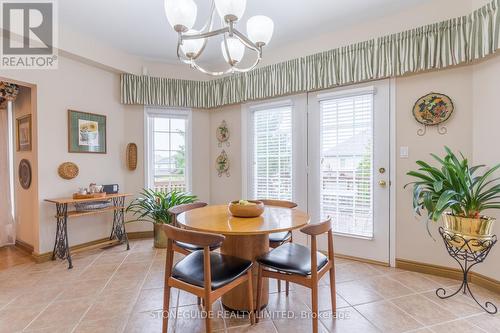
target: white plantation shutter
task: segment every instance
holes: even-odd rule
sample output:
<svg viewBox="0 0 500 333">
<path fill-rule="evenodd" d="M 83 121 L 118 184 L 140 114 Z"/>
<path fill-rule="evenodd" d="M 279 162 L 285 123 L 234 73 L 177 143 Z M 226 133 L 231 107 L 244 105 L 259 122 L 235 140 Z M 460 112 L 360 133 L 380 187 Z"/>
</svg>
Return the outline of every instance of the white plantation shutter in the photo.
<svg viewBox="0 0 500 333">
<path fill-rule="evenodd" d="M 286 200 L 292 200 L 292 110 L 292 106 L 281 106 L 279 107 L 273 107 L 252 111 L 252 116 L 253 164 L 252 186 L 251 193 L 254 198 L 262 198 Z"/>
<path fill-rule="evenodd" d="M 320 101 L 321 123 L 321 163 L 320 204 L 322 217 L 331 216 L 335 232 L 364 237 L 373 237 L 372 181 L 373 137 L 373 93 L 364 92 L 358 95 L 350 96 L 341 96 Z"/>
</svg>

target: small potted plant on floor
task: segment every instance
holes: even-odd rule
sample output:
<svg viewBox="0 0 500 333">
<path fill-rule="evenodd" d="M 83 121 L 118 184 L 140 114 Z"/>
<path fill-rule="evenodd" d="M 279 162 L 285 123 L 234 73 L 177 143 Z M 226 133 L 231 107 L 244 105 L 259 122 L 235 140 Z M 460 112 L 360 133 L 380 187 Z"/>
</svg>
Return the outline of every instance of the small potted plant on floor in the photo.
<svg viewBox="0 0 500 333">
<path fill-rule="evenodd" d="M 178 205 L 190 203 L 197 201 L 197 197 L 181 191 L 172 191 L 167 193 L 150 189 L 144 189 L 140 196 L 131 202 L 125 211 L 133 214 L 132 215 L 137 218 L 126 222 L 128 223 L 140 221 L 151 222 L 154 226 L 154 248 L 167 248 L 167 237 L 160 225 L 172 223 L 172 216 L 168 213 L 168 209 Z"/>
<path fill-rule="evenodd" d="M 454 234 L 458 234 L 466 239 L 489 239 L 492 235 L 492 227 L 496 219 L 481 215 L 483 211 L 490 209 L 500 209 L 500 186 L 497 182 L 500 177 L 493 177 L 494 172 L 500 168 L 500 164 L 496 165 L 485 172 L 480 172 L 486 168 L 484 165 L 470 166 L 468 161 L 461 153 L 459 158 L 446 146 L 446 154 L 443 158 L 430 154 L 438 163 L 440 167 L 435 167 L 423 161 L 416 162 L 419 167 L 418 171 L 411 171 L 406 174 L 417 179 L 417 180 L 404 186 L 413 185 L 413 207 L 417 215 L 421 215 L 421 210 L 426 210 L 428 218 L 426 219 L 427 229 L 430 235 L 428 227 L 429 221 L 436 221 L 441 217 L 443 221 L 443 226 L 446 231 Z"/>
</svg>

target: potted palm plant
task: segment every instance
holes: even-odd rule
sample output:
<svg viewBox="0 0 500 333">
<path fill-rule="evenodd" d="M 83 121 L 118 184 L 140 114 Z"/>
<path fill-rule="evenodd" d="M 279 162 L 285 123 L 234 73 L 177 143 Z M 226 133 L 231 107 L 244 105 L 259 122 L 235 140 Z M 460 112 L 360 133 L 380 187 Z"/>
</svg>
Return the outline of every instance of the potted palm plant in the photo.
<svg viewBox="0 0 500 333">
<path fill-rule="evenodd" d="M 167 193 L 150 189 L 144 189 L 139 197 L 132 201 L 126 209 L 126 212 L 132 213 L 132 215 L 136 218 L 127 222 L 127 223 L 140 221 L 151 222 L 154 226 L 154 248 L 167 248 L 167 237 L 160 225 L 172 223 L 172 217 L 168 212 L 169 208 L 182 204 L 192 203 L 197 201 L 197 196 L 191 195 L 187 193 L 179 191 L 172 191 Z"/>
<path fill-rule="evenodd" d="M 492 237 L 492 229 L 495 219 L 487 216 L 483 216 L 482 212 L 489 209 L 500 209 L 500 186 L 497 182 L 500 177 L 493 177 L 494 172 L 500 168 L 500 164 L 496 165 L 484 172 L 485 165 L 469 166 L 468 160 L 461 154 L 459 159 L 448 147 L 445 147 L 446 154 L 442 159 L 434 154 L 430 155 L 438 162 L 439 168 L 420 160 L 416 162 L 419 167 L 418 171 L 411 171 L 406 174 L 418 179 L 404 186 L 413 185 L 413 207 L 416 214 L 421 215 L 421 210 L 427 210 L 426 226 L 429 233 L 428 225 L 429 221 L 436 221 L 441 217 L 443 221 L 443 228 L 450 233 L 458 234 L 465 238 L 488 239 Z"/>
</svg>

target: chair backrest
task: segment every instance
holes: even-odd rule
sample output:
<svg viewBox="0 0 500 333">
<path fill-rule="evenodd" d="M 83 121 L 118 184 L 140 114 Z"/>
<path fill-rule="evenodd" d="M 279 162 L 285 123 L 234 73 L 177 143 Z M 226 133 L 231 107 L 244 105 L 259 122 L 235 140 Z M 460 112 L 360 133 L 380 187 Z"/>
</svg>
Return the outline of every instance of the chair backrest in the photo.
<svg viewBox="0 0 500 333">
<path fill-rule="evenodd" d="M 199 232 L 181 229 L 171 225 L 165 224 L 160 225 L 166 232 L 168 239 L 167 251 L 165 269 L 165 278 L 167 282 L 172 274 L 173 258 L 174 254 L 173 247 L 173 241 L 177 241 L 202 246 L 203 248 L 204 281 L 204 287 L 207 293 L 211 288 L 210 246 L 218 246 L 224 241 L 225 237 L 223 235 Z"/>
<path fill-rule="evenodd" d="M 188 230 L 182 229 L 166 224 L 162 224 L 161 227 L 166 231 L 169 241 L 177 241 L 192 244 L 203 247 L 207 247 L 207 248 L 220 245 L 224 240 L 225 236 L 217 234 L 207 233 Z"/>
<path fill-rule="evenodd" d="M 299 230 L 307 235 L 316 236 L 325 233 L 331 230 L 332 228 L 331 222 L 331 218 L 328 217 L 325 221 L 319 223 L 311 224 L 308 225 Z"/>
<path fill-rule="evenodd" d="M 177 215 L 178 215 L 184 212 L 198 208 L 201 208 L 207 206 L 207 203 L 203 202 L 194 202 L 196 203 L 192 203 L 177 205 L 172 207 L 168 209 L 168 213 L 172 216 L 173 224 L 177 226 Z"/>
<path fill-rule="evenodd" d="M 328 239 L 328 259 L 332 262 L 334 254 L 333 243 L 333 235 L 332 228 L 331 219 L 329 216 L 326 220 L 319 223 L 313 224 L 308 225 L 299 230 L 306 234 L 311 236 L 311 272 L 312 276 L 317 275 L 317 241 L 316 237 L 323 234 L 327 233 Z"/>
<path fill-rule="evenodd" d="M 278 206 L 281 207 L 289 208 L 293 208 L 297 207 L 297 204 L 293 202 L 284 200 L 264 199 L 257 199 L 258 201 L 262 201 L 264 205 Z"/>
</svg>

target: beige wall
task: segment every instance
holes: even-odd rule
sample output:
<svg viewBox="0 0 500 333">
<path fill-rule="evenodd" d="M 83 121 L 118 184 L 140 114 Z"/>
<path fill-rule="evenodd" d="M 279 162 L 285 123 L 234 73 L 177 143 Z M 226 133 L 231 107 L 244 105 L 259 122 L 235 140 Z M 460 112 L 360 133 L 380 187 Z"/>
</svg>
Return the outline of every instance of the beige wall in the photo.
<svg viewBox="0 0 500 333">
<path fill-rule="evenodd" d="M 210 144 L 210 196 L 212 204 L 221 204 L 241 198 L 242 192 L 241 155 L 241 109 L 240 105 L 232 105 L 211 111 L 210 118 L 209 140 Z M 216 164 L 216 159 L 223 149 L 226 151 L 230 162 L 230 175 L 228 178 L 225 174 L 219 177 L 215 168 Z M 230 139 L 229 137 L 230 146 L 224 145 L 219 148 L 216 136 L 216 129 L 224 119 L 226 121 L 230 132 Z"/>
<path fill-rule="evenodd" d="M 128 141 L 126 135 L 124 106 L 119 103 L 119 75 L 66 58 L 60 57 L 58 70 L 21 71 L 4 71 L 1 75 L 32 84 L 37 86 L 38 140 L 39 204 L 40 212 L 38 221 L 40 242 L 39 247 L 34 249 L 38 253 L 44 253 L 52 250 L 56 225 L 54 219 L 55 207 L 42 201 L 47 198 L 68 197 L 80 187 L 87 186 L 90 182 L 105 183 L 119 183 L 122 191 L 137 191 L 125 183 L 124 149 Z M 107 154 L 69 154 L 67 144 L 67 113 L 68 109 L 107 115 Z M 86 217 L 70 220 L 68 226 L 70 246 L 109 236 L 111 225 L 109 216 L 101 215 L 93 217 Z M 79 166 L 80 174 L 74 180 L 64 180 L 57 175 L 57 167 L 64 161 L 71 161 Z"/>
<path fill-rule="evenodd" d="M 473 93 L 473 115 L 472 119 L 473 131 L 473 160 L 474 164 L 485 164 L 491 167 L 496 164 L 500 163 L 500 150 L 499 146 L 500 140 L 500 105 L 499 101 L 500 83 L 500 56 L 498 55 L 474 66 L 472 85 Z M 489 261 L 482 265 L 477 265 L 477 270 L 485 275 L 494 277 L 500 281 L 500 270 L 498 264 L 500 257 L 500 246 L 497 245 L 490 253 Z M 497 221 L 493 231 L 500 236 L 500 211 L 488 211 L 487 214 L 496 217 Z"/>
<path fill-rule="evenodd" d="M 32 246 L 38 245 L 38 229 L 36 225 L 38 220 L 38 174 L 36 166 L 37 164 L 37 150 L 38 144 L 37 140 L 36 111 L 32 102 L 32 95 L 35 91 L 28 87 L 20 87 L 19 95 L 13 105 L 14 119 L 14 157 L 14 186 L 15 208 L 16 234 L 16 239 Z M 32 147 L 31 151 L 17 151 L 17 124 L 16 119 L 31 114 L 32 120 Z M 32 166 L 32 183 L 29 189 L 23 189 L 18 180 L 18 168 L 19 164 L 22 159 L 27 159 Z"/>
<path fill-rule="evenodd" d="M 2 77 L 35 85 L 37 93 L 38 136 L 35 129 L 34 134 L 38 139 L 38 163 L 33 163 L 33 170 L 38 169 L 40 176 L 38 180 L 38 200 L 34 206 L 26 197 L 20 197 L 18 207 L 23 207 L 19 214 L 23 222 L 28 216 L 34 225 L 32 230 L 40 239 L 39 245 L 35 243 L 35 252 L 44 253 L 52 250 L 56 225 L 54 219 L 55 207 L 42 201 L 47 198 L 68 197 L 79 188 L 94 182 L 103 184 L 119 183 L 121 192 L 138 193 L 144 186 L 144 167 L 142 159 L 144 148 L 144 118 L 143 107 L 135 106 L 127 106 L 120 104 L 119 75 L 98 66 L 65 57 L 60 57 L 58 70 L 0 71 Z M 67 109 L 103 114 L 107 116 L 107 154 L 82 154 L 68 153 L 67 140 Z M 195 111 L 193 113 L 193 190 L 205 201 L 210 201 L 209 176 L 209 115 L 206 111 Z M 111 215 L 103 214 L 90 217 L 71 219 L 68 224 L 69 240 L 70 246 L 109 236 L 111 228 Z M 137 142 L 139 150 L 139 164 L 137 171 L 129 171 L 125 164 L 125 147 L 130 142 Z M 79 166 L 80 174 L 74 180 L 64 180 L 57 175 L 57 167 L 64 161 L 72 161 Z M 152 230 L 151 224 L 130 225 L 126 226 L 131 231 Z M 21 222 L 21 238 L 31 239 L 27 225 Z M 33 185 L 33 189 L 37 188 L 36 180 Z M 31 212 L 27 207 L 36 207 Z"/>
<path fill-rule="evenodd" d="M 429 153 L 443 154 L 444 144 L 456 151 L 460 151 L 466 156 L 472 156 L 472 115 L 473 111 L 472 78 L 472 66 L 458 68 L 400 78 L 396 79 L 396 150 L 399 155 L 399 147 L 404 146 L 409 147 L 409 159 L 403 159 L 396 155 L 396 186 L 392 188 L 396 193 L 396 258 L 411 260 L 447 266 L 454 266 L 453 260 L 447 255 L 437 230 L 438 224 L 432 223 L 430 228 L 436 240 L 432 240 L 428 235 L 422 218 L 416 218 L 412 212 L 411 189 L 403 189 L 404 185 L 413 180 L 406 173 L 417 168 L 415 161 L 419 159 L 432 162 L 432 158 Z M 419 136 L 415 133 L 421 127 L 413 118 L 412 109 L 416 99 L 430 92 L 439 92 L 447 94 L 454 101 L 455 111 L 449 121 L 444 124 L 448 131 L 446 135 L 438 134 L 436 128 L 429 127 L 425 136 Z"/>
</svg>

